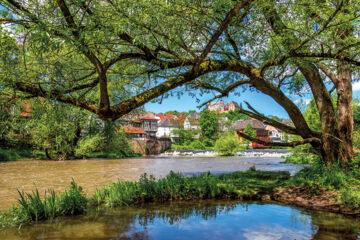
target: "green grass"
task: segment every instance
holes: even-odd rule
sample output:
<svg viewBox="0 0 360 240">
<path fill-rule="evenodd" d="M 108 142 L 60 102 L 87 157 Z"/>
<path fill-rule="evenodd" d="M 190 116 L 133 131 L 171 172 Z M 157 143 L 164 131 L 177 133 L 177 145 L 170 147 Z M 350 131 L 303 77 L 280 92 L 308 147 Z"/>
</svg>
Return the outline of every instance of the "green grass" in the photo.
<svg viewBox="0 0 360 240">
<path fill-rule="evenodd" d="M 6 162 L 7 161 L 12 161 L 28 159 L 46 159 L 45 153 L 43 151 L 39 151 L 35 152 L 33 150 L 29 149 L 1 149 L 0 147 L 0 162 L 2 161 Z"/>
<path fill-rule="evenodd" d="M 81 189 L 73 180 L 65 192 L 57 196 L 53 190 L 48 190 L 43 199 L 36 189 L 31 194 L 19 192 L 19 204 L 11 208 L 5 213 L 0 213 L 0 226 L 4 227 L 13 226 L 18 226 L 61 216 L 70 216 L 84 213 L 89 209 L 101 206 L 112 207 L 134 205 L 149 202 L 162 202 L 174 200 L 226 199 L 253 200 L 259 200 L 266 194 L 271 194 L 276 187 L 302 187 L 310 189 L 313 194 L 320 194 L 324 188 L 338 193 L 338 200 L 347 207 L 360 209 L 360 158 L 344 166 L 335 163 L 331 168 L 319 163 L 303 169 L 292 178 L 288 172 L 275 172 L 257 171 L 254 167 L 244 172 L 236 172 L 228 174 L 214 175 L 207 173 L 197 176 L 185 177 L 179 174 L 172 172 L 165 177 L 157 180 L 153 176 L 144 174 L 138 181 L 118 181 L 99 189 L 88 199 Z"/>
<path fill-rule="evenodd" d="M 316 194 L 320 194 L 322 189 L 330 190 L 335 192 L 339 195 L 338 199 L 344 206 L 352 208 L 360 208 L 360 159 L 357 159 L 345 165 L 345 166 L 338 163 L 333 164 L 329 169 L 325 164 L 319 163 L 314 163 L 311 167 L 307 167 L 302 170 L 286 182 L 287 186 L 291 187 L 296 186 L 305 187 L 311 190 L 311 192 Z"/>
<path fill-rule="evenodd" d="M 136 157 L 140 157 L 143 155 L 136 153 L 134 153 L 130 155 L 125 155 L 121 153 L 115 152 L 91 152 L 93 153 L 89 153 L 87 157 L 92 158 L 103 158 L 114 159 L 121 158 Z"/>
<path fill-rule="evenodd" d="M 7 213 L 0 213 L 0 226 L 4 227 L 15 226 L 19 227 L 26 224 L 43 220 L 52 219 L 59 216 L 68 216 L 81 214 L 85 212 L 87 208 L 87 204 L 88 200 L 85 194 L 79 186 L 73 180 L 67 190 L 56 197 L 54 190 L 48 190 L 42 200 L 37 189 L 31 193 L 26 193 L 18 191 L 19 193 L 18 205 L 11 207 Z"/>
<path fill-rule="evenodd" d="M 110 207 L 125 206 L 146 202 L 152 202 L 157 201 L 161 202 L 171 200 L 191 200 L 215 198 L 220 199 L 228 198 L 233 199 L 260 199 L 262 193 L 271 191 L 275 186 L 279 186 L 282 181 L 289 178 L 289 173 L 285 172 L 264 172 L 251 169 L 249 171 L 243 172 L 238 172 L 214 176 L 208 173 L 199 176 L 185 177 L 172 172 L 164 178 L 157 180 L 152 176 L 143 175 L 139 181 L 118 181 L 97 191 L 90 199 L 90 204 L 96 206 L 105 205 Z"/>
<path fill-rule="evenodd" d="M 297 154 L 295 155 L 288 156 L 284 159 L 286 160 L 280 163 L 285 163 L 302 164 L 313 164 L 320 161 L 320 157 L 317 155 L 298 154 Z"/>
<path fill-rule="evenodd" d="M 34 222 L 50 219 L 61 216 L 68 216 L 80 214 L 91 208 L 103 205 L 110 207 L 133 205 L 146 202 L 162 202 L 170 200 L 191 200 L 217 198 L 220 199 L 242 199 L 246 200 L 251 199 L 255 200 L 261 198 L 262 194 L 271 192 L 274 187 L 281 186 L 284 181 L 290 177 L 289 172 L 267 172 L 257 171 L 253 168 L 245 172 L 238 172 L 214 176 L 208 173 L 199 176 L 185 177 L 172 172 L 164 178 L 157 180 L 152 176 L 142 175 L 139 181 L 127 181 L 123 182 L 119 181 L 100 189 L 92 196 L 88 199 L 79 186 L 73 181 L 65 192 L 57 196 L 53 190 L 48 190 L 43 199 L 40 196 L 38 190 L 28 193 L 19 192 L 19 204 L 10 208 L 8 212 L 4 213 L 0 213 L 0 226 L 4 227 L 15 226 L 20 226 Z"/>
</svg>

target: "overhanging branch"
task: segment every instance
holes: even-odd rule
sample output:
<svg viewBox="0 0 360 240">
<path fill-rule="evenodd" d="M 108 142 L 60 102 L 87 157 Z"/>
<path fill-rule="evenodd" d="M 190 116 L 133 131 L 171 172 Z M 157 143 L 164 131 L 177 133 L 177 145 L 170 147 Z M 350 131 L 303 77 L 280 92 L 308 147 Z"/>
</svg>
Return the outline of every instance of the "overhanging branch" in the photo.
<svg viewBox="0 0 360 240">
<path fill-rule="evenodd" d="M 319 144 L 321 143 L 320 139 L 315 137 L 303 139 L 303 140 L 289 142 L 285 143 L 275 142 L 268 142 L 260 140 L 256 138 L 250 136 L 241 132 L 242 131 L 237 131 L 237 134 L 242 137 L 250 141 L 267 146 L 276 146 L 293 147 L 309 143 L 315 143 Z"/>
</svg>

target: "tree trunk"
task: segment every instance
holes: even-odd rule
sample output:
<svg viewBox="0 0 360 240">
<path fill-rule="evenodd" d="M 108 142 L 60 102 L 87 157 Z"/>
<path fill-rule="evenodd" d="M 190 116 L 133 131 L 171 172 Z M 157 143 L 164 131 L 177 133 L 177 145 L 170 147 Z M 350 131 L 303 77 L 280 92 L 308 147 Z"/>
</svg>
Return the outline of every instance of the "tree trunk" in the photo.
<svg viewBox="0 0 360 240">
<path fill-rule="evenodd" d="M 354 125 L 353 120 L 352 97 L 352 83 L 350 66 L 344 63 L 340 63 L 338 67 L 339 75 L 338 73 L 338 77 L 337 96 L 338 94 L 337 103 L 338 127 L 339 137 L 341 141 L 340 148 L 340 155 L 339 157 L 341 162 L 349 162 L 354 155 L 353 144 L 353 129 Z"/>
</svg>

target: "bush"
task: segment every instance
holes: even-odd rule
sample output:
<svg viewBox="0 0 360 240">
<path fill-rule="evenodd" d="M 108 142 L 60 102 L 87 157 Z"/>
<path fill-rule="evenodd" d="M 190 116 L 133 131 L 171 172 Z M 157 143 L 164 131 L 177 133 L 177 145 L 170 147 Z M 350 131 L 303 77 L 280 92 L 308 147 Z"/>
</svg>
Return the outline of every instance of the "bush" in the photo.
<svg viewBox="0 0 360 240">
<path fill-rule="evenodd" d="M 193 150 L 202 150 L 206 149 L 205 143 L 204 145 L 201 141 L 197 140 L 196 140 L 194 141 L 189 144 L 189 148 L 191 148 Z"/>
<path fill-rule="evenodd" d="M 87 137 L 80 139 L 76 149 L 75 150 L 75 156 L 81 158 L 87 156 L 92 152 L 94 152 L 98 149 L 100 145 L 104 140 L 104 138 L 99 135 L 94 135 L 96 136 L 88 137 Z"/>
<path fill-rule="evenodd" d="M 24 159 L 28 158 L 32 158 L 36 157 L 30 149 L 1 149 L 0 147 L 0 162 L 3 161 L 11 161 Z"/>
<path fill-rule="evenodd" d="M 237 154 L 235 153 L 241 149 L 241 148 L 240 144 L 235 134 L 231 132 L 229 132 L 219 138 L 215 143 L 214 150 L 220 154 L 220 155 L 227 156 L 231 156 Z"/>
</svg>

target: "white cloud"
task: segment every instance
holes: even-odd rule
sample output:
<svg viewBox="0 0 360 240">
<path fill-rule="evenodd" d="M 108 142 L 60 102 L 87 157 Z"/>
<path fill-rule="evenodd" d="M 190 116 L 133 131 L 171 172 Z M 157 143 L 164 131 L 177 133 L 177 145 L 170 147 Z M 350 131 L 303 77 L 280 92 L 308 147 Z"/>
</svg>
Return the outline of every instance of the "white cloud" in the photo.
<svg viewBox="0 0 360 240">
<path fill-rule="evenodd" d="M 360 81 L 353 83 L 352 88 L 353 86 L 353 91 L 360 91 Z"/>
</svg>

